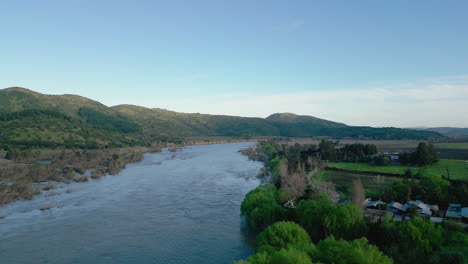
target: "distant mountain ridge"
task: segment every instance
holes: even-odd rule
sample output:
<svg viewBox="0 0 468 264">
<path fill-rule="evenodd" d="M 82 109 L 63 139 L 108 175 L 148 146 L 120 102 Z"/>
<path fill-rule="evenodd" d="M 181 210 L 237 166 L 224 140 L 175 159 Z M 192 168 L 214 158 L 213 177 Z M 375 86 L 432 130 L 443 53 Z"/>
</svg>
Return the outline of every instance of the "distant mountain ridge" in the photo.
<svg viewBox="0 0 468 264">
<path fill-rule="evenodd" d="M 298 115 L 291 113 L 276 113 L 271 115 L 266 118 L 268 120 L 279 122 L 290 123 L 313 123 L 318 125 L 322 125 L 328 127 L 347 127 L 347 125 L 323 119 L 318 118 L 313 116 L 303 115 Z"/>
<path fill-rule="evenodd" d="M 120 105 L 109 107 L 99 102 L 77 95 L 47 95 L 18 87 L 14 87 L 0 90 L 0 117 L 8 114 L 15 117 L 14 121 L 7 118 L 0 127 L 0 146 L 14 143 L 26 142 L 27 146 L 34 144 L 26 140 L 40 143 L 48 140 L 53 142 L 53 146 L 59 145 L 63 142 L 80 142 L 80 146 L 89 144 L 103 146 L 122 146 L 130 144 L 137 144 L 148 145 L 155 141 L 171 141 L 178 142 L 192 138 L 222 137 L 239 138 L 264 137 L 306 137 L 323 136 L 335 138 L 386 139 L 413 139 L 442 138 L 438 132 L 392 128 L 355 127 L 310 116 L 302 116 L 289 113 L 278 113 L 265 118 L 255 118 L 232 116 L 182 113 L 156 108 L 152 109 L 133 105 Z M 66 120 L 48 112 L 35 111 L 23 113 L 30 110 L 48 110 L 63 114 L 71 118 Z M 79 124 L 80 130 L 74 130 L 72 124 Z M 60 134 L 61 140 L 54 141 L 56 134 Z M 58 121 L 59 126 L 48 127 Z M 66 131 L 60 131 L 59 127 L 66 128 Z M 106 134 L 113 135 L 106 139 Z M 18 129 L 19 124 L 22 128 Z"/>
<path fill-rule="evenodd" d="M 455 137 L 468 137 L 468 128 L 450 127 L 425 127 L 417 130 L 431 131 L 439 133 L 446 136 Z"/>
</svg>

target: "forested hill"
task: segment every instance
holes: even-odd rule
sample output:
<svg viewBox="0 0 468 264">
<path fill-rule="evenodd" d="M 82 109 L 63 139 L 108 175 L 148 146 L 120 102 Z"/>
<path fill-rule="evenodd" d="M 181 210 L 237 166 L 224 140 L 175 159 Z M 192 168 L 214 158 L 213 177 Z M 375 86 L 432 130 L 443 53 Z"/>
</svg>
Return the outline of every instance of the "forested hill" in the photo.
<svg viewBox="0 0 468 264">
<path fill-rule="evenodd" d="M 356 127 L 308 116 L 297 116 L 293 114 L 275 114 L 267 118 L 251 118 L 231 116 L 181 113 L 156 108 L 152 109 L 130 105 L 121 105 L 110 107 L 84 97 L 73 95 L 45 95 L 22 88 L 14 88 L 0 89 L 0 146 L 19 145 L 28 140 L 27 146 L 35 145 L 30 141 L 36 142 L 39 147 L 46 138 L 49 146 L 70 145 L 70 142 L 81 142 L 79 146 L 88 144 L 101 147 L 106 146 L 125 146 L 131 144 L 141 144 L 146 145 L 156 141 L 182 141 L 188 138 L 225 137 L 240 138 L 263 137 L 301 137 L 324 136 L 336 138 L 387 139 L 426 139 L 430 137 L 437 139 L 444 136 L 436 132 L 393 128 Z M 59 133 L 61 140 L 56 140 Z"/>
<path fill-rule="evenodd" d="M 342 127 L 346 127 L 348 126 L 344 124 L 326 120 L 311 116 L 302 115 L 298 115 L 291 113 L 276 113 L 267 117 L 266 119 L 272 121 L 288 123 L 310 123 L 326 127 L 333 127 L 337 128 Z"/>
<path fill-rule="evenodd" d="M 436 127 L 432 128 L 426 128 L 422 130 L 429 131 L 433 131 L 442 134 L 446 136 L 457 137 L 468 137 L 468 128 L 448 127 Z"/>
</svg>

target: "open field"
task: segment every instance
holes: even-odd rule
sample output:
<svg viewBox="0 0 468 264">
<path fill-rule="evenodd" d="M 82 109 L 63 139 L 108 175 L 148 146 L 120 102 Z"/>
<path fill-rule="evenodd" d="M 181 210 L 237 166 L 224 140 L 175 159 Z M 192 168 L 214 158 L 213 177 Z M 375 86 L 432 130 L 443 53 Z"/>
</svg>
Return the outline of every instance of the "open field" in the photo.
<svg viewBox="0 0 468 264">
<path fill-rule="evenodd" d="M 342 139 L 343 140 L 338 140 L 341 145 L 348 144 L 356 143 L 369 144 L 373 144 L 377 146 L 379 153 L 386 153 L 409 152 L 414 151 L 417 147 L 420 141 L 396 140 L 364 140 Z M 440 158 L 447 159 L 468 160 L 468 143 L 435 143 L 434 145 L 437 152 Z M 297 138 L 282 142 L 290 145 L 299 144 L 310 144 L 317 145 L 320 143 L 320 139 L 306 138 Z M 335 139 L 328 139 L 331 141 L 338 141 Z"/>
<path fill-rule="evenodd" d="M 339 140 L 335 139 L 328 139 L 331 141 L 339 141 L 341 145 L 348 144 L 358 143 L 367 144 L 375 144 L 377 147 L 379 152 L 387 152 L 391 153 L 392 152 L 413 151 L 417 146 L 420 141 L 395 140 L 365 140 L 343 139 Z M 311 144 L 318 145 L 321 140 L 319 139 L 296 138 L 298 139 L 290 139 L 287 143 L 291 145 L 297 144 Z"/>
<path fill-rule="evenodd" d="M 330 181 L 334 183 L 337 191 L 340 193 L 342 199 L 348 196 L 352 187 L 352 181 L 355 179 L 360 179 L 367 193 L 376 193 L 381 192 L 389 185 L 397 181 L 401 181 L 401 178 L 393 177 L 378 177 L 378 175 L 366 175 L 356 174 L 345 172 L 339 171 L 321 170 L 313 180 L 321 180 Z"/>
<path fill-rule="evenodd" d="M 437 143 L 433 145 L 437 148 L 435 149 L 468 149 L 468 143 Z"/>
<path fill-rule="evenodd" d="M 396 165 L 392 164 L 385 166 L 379 166 L 371 164 L 365 163 L 359 163 L 339 162 L 328 162 L 326 167 L 358 171 L 375 172 L 376 174 L 381 173 L 387 173 L 398 174 L 403 175 L 407 169 L 410 169 L 413 173 L 417 173 L 420 169 L 419 167 L 400 165 Z"/>
<path fill-rule="evenodd" d="M 450 177 L 451 179 L 468 180 L 468 162 L 461 160 L 457 160 L 441 159 L 439 162 L 430 166 L 420 167 L 411 166 L 403 165 L 396 165 L 378 166 L 370 164 L 364 163 L 355 163 L 335 162 L 331 162 L 327 163 L 327 167 L 350 170 L 371 172 L 375 172 L 376 174 L 381 173 L 404 174 L 407 169 L 410 169 L 414 174 L 422 170 L 423 175 L 437 175 L 435 176 L 447 175 L 447 168 L 449 169 Z"/>
</svg>

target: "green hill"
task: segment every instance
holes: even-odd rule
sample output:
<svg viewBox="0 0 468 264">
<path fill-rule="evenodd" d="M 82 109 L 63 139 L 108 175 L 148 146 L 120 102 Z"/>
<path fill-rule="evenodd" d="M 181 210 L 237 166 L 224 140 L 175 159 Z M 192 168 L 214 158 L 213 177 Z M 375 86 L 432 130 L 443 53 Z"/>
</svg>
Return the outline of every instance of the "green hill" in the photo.
<svg viewBox="0 0 468 264">
<path fill-rule="evenodd" d="M 90 125 L 83 121 L 69 116 L 53 110 L 24 110 L 22 111 L 0 115 L 0 147 L 5 149 L 17 147 L 24 148 L 55 148 L 59 147 L 74 148 L 86 148 L 121 147 L 139 144 L 139 140 L 133 137 L 124 134 L 114 129 L 105 129 Z"/>
<path fill-rule="evenodd" d="M 266 119 L 272 121 L 288 123 L 310 123 L 321 126 L 326 127 L 332 127 L 336 128 L 343 127 L 347 127 L 347 125 L 340 123 L 330 121 L 311 116 L 302 115 L 298 115 L 291 113 L 276 113 L 267 117 Z"/>
<path fill-rule="evenodd" d="M 468 128 L 447 127 L 435 127 L 433 128 L 426 128 L 423 130 L 429 131 L 433 131 L 442 134 L 446 136 L 455 137 L 468 137 Z"/>
<path fill-rule="evenodd" d="M 336 138 L 389 139 L 410 139 L 417 140 L 432 137 L 437 139 L 443 137 L 439 133 L 428 131 L 422 131 L 394 128 L 355 127 L 309 116 L 300 116 L 292 114 L 274 114 L 265 119 L 218 115 L 180 113 L 157 108 L 151 109 L 143 107 L 130 105 L 121 105 L 108 107 L 98 102 L 76 95 L 45 95 L 22 88 L 15 87 L 0 90 L 0 125 L 1 144 L 5 145 L 36 146 L 67 146 L 71 144 L 64 139 L 72 138 L 77 146 L 84 146 L 98 142 L 100 147 L 105 146 L 140 144 L 146 145 L 156 141 L 180 141 L 189 138 L 226 137 L 240 138 L 257 137 L 302 137 L 325 136 Z M 26 110 L 34 110 L 31 114 Z"/>
<path fill-rule="evenodd" d="M 94 109 L 107 114 L 113 114 L 110 108 L 100 103 L 78 95 L 47 95 L 39 93 L 26 89 L 18 87 L 14 87 L 0 90 L 0 114 L 6 113 L 17 112 L 24 110 L 35 109 L 52 109 L 63 113 L 72 117 L 79 117 L 78 112 L 79 108 L 84 107 Z"/>
</svg>

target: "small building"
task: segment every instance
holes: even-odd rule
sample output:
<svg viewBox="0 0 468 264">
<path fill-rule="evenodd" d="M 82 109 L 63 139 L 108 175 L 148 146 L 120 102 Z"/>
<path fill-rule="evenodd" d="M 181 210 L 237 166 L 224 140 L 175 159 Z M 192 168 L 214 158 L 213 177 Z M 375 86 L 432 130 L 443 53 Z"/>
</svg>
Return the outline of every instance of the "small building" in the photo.
<svg viewBox="0 0 468 264">
<path fill-rule="evenodd" d="M 441 217 L 431 217 L 428 219 L 432 222 L 437 223 L 441 223 L 443 222 L 443 218 Z"/>
<path fill-rule="evenodd" d="M 465 218 L 468 218 L 468 207 L 465 207 L 461 209 L 461 216 Z"/>
<path fill-rule="evenodd" d="M 389 157 L 392 163 L 393 161 L 394 163 L 399 162 L 399 154 L 397 153 L 393 153 L 395 154 L 391 154 Z"/>
<path fill-rule="evenodd" d="M 463 207 L 465 208 L 461 208 L 461 215 L 463 222 L 467 223 L 468 221 L 468 207 Z"/>
<path fill-rule="evenodd" d="M 428 217 L 432 215 L 432 209 L 434 206 L 427 204 L 419 200 L 415 200 L 417 201 L 410 201 L 405 204 L 406 208 L 408 208 L 413 205 L 417 207 L 418 208 L 417 210 L 421 217 Z"/>
<path fill-rule="evenodd" d="M 368 218 L 369 218 L 371 222 L 376 222 L 382 219 L 385 215 L 390 214 L 390 218 L 394 215 L 390 212 L 384 210 L 380 210 L 376 209 L 366 208 L 364 212 L 364 215 Z"/>
<path fill-rule="evenodd" d="M 368 198 L 367 200 L 366 198 L 365 204 L 366 208 L 372 208 L 376 209 L 377 208 L 379 209 L 386 204 L 386 203 L 380 200 L 373 201 Z"/>
<path fill-rule="evenodd" d="M 396 214 L 400 213 L 405 213 L 407 209 L 406 205 L 402 205 L 401 203 L 392 201 L 394 202 L 392 202 L 388 204 L 390 211 Z"/>
<path fill-rule="evenodd" d="M 447 218 L 460 219 L 462 218 L 461 206 L 460 204 L 450 203 L 449 202 L 449 206 L 445 214 L 445 215 Z"/>
</svg>

